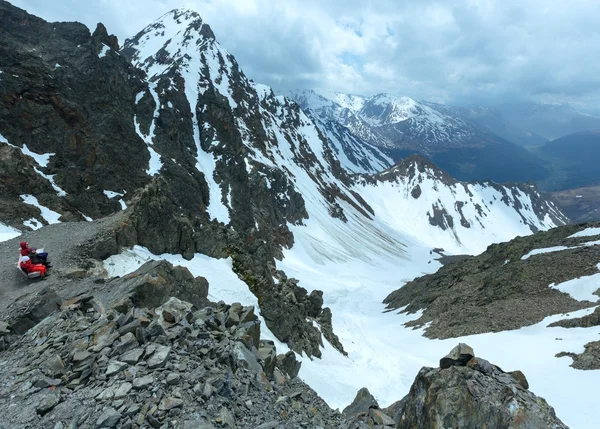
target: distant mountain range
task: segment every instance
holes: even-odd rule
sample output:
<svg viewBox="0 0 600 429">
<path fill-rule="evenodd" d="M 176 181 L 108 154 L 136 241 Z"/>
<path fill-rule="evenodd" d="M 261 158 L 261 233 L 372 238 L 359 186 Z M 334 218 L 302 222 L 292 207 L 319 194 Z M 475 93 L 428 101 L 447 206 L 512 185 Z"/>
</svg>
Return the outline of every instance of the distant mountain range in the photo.
<svg viewBox="0 0 600 429">
<path fill-rule="evenodd" d="M 311 90 L 299 90 L 286 93 L 313 117 L 318 117 L 323 123 L 340 123 L 357 137 L 361 138 L 369 147 L 377 147 L 396 162 L 412 154 L 421 154 L 429 158 L 460 180 L 480 180 L 491 179 L 502 182 L 541 180 L 547 178 L 550 174 L 543 161 L 518 145 L 493 133 L 492 129 L 506 136 L 516 135 L 521 137 L 521 143 L 528 140 L 527 133 L 496 116 L 477 114 L 470 110 L 423 102 L 406 97 L 397 97 L 387 94 L 381 94 L 369 97 L 339 93 L 321 93 Z M 535 143 L 546 142 L 542 137 L 532 136 L 528 139 Z M 471 119 L 478 116 L 478 122 Z M 490 126 L 483 126 L 484 121 Z"/>
<path fill-rule="evenodd" d="M 590 114 L 583 111 L 575 105 L 567 103 L 555 104 L 515 103 L 498 106 L 497 109 L 509 121 L 516 126 L 529 132 L 538 134 L 550 140 L 554 140 L 570 134 L 585 131 L 589 131 L 600 130 L 600 116 Z"/>
</svg>

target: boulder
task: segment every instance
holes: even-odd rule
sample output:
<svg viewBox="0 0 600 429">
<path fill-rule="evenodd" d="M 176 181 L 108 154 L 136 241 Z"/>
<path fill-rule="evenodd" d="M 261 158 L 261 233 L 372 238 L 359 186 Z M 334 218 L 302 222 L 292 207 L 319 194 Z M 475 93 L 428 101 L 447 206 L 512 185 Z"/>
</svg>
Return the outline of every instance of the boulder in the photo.
<svg viewBox="0 0 600 429">
<path fill-rule="evenodd" d="M 460 343 L 451 350 L 449 354 L 444 357 L 440 360 L 440 368 L 444 369 L 455 365 L 462 366 L 466 365 L 469 360 L 475 356 L 472 348 L 464 343 Z"/>
<path fill-rule="evenodd" d="M 63 301 L 53 289 L 45 289 L 32 296 L 24 298 L 17 302 L 12 306 L 8 308 L 8 317 L 7 322 L 13 334 L 22 335 L 45 318 L 54 312 L 60 310 Z"/>
<path fill-rule="evenodd" d="M 205 307 L 208 303 L 208 283 L 204 277 L 195 278 L 185 267 L 175 267 L 167 261 L 152 261 L 145 264 L 133 273 L 111 282 L 110 292 L 102 298 L 107 308 L 116 308 L 123 313 L 133 307 L 154 309 L 164 304 L 173 297 L 191 304 L 199 308 Z"/>
<path fill-rule="evenodd" d="M 472 361 L 473 355 L 472 349 L 465 345 L 459 345 L 446 357 L 442 361 L 451 363 L 443 368 L 421 368 L 407 396 L 392 410 L 397 418 L 397 427 L 408 428 L 436 429 L 440 427 L 464 428 L 479 427 L 517 429 L 528 429 L 543 428 L 566 429 L 566 425 L 559 420 L 551 406 L 542 398 L 538 397 L 523 387 L 527 383 L 518 375 L 505 373 L 496 366 L 486 364 L 484 360 L 477 364 Z M 464 366 L 465 359 L 470 356 L 468 364 Z"/>
<path fill-rule="evenodd" d="M 366 413 L 372 408 L 380 408 L 375 398 L 372 396 L 367 388 L 361 388 L 357 393 L 353 402 L 349 405 L 342 411 L 342 415 L 347 419 L 354 417 L 362 413 Z"/>
</svg>

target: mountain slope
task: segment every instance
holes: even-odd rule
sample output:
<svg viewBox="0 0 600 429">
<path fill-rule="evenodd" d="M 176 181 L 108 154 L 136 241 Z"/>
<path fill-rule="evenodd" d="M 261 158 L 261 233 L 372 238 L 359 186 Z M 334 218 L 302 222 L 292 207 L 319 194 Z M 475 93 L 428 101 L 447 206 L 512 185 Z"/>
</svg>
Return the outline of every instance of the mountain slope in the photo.
<svg viewBox="0 0 600 429">
<path fill-rule="evenodd" d="M 500 185 L 490 181 L 465 183 L 455 180 L 447 173 L 420 156 L 414 155 L 391 168 L 375 176 L 362 178 L 355 188 L 369 203 L 379 218 L 396 228 L 413 234 L 432 247 L 442 248 L 452 254 L 468 253 L 479 254 L 490 244 L 506 241 L 517 235 L 526 235 L 558 225 L 564 225 L 568 220 L 554 203 L 547 201 L 533 186 L 521 184 Z"/>
<path fill-rule="evenodd" d="M 553 175 L 541 183 L 544 188 L 555 191 L 596 185 L 600 184 L 600 172 L 598 168 L 600 161 L 600 131 L 591 131 L 572 134 L 562 137 L 535 148 L 531 150 L 552 165 Z"/>
<path fill-rule="evenodd" d="M 476 125 L 481 128 L 498 136 L 507 141 L 523 146 L 533 146 L 547 143 L 548 139 L 536 133 L 520 128 L 506 118 L 499 109 L 481 106 L 473 107 L 472 108 L 451 106 L 427 102 L 425 104 L 436 110 L 452 115 L 457 116 Z"/>
<path fill-rule="evenodd" d="M 358 104 L 355 99 L 342 100 L 343 105 L 327 98 L 311 90 L 302 90 L 300 91 L 289 91 L 285 94 L 298 103 L 313 119 L 329 140 L 344 168 L 355 173 L 377 173 L 393 165 L 393 160 L 378 147 L 384 149 L 389 143 L 372 130 L 369 124 L 351 109 Z"/>
</svg>

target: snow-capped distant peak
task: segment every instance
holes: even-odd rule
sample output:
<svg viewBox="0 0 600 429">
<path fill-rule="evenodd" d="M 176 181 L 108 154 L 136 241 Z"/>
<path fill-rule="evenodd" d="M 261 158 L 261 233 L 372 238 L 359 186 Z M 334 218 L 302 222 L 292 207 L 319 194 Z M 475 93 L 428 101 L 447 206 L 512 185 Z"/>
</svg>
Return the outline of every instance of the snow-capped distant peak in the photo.
<svg viewBox="0 0 600 429">
<path fill-rule="evenodd" d="M 323 94 L 332 100 L 341 106 L 341 107 L 346 108 L 354 112 L 359 112 L 363 107 L 367 99 L 366 97 L 360 95 L 352 94 L 348 94 L 337 92 L 327 94 Z"/>
</svg>

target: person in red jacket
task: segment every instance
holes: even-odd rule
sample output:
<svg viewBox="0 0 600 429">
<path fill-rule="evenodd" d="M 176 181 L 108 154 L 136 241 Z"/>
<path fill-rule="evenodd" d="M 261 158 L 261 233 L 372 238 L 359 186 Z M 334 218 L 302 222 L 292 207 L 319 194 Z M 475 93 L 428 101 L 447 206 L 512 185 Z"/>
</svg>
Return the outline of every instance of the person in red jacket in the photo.
<svg viewBox="0 0 600 429">
<path fill-rule="evenodd" d="M 46 267 L 42 264 L 33 264 L 31 261 L 29 256 L 22 256 L 20 266 L 26 273 L 35 272 L 37 271 L 41 273 L 41 276 L 46 276 Z"/>
<path fill-rule="evenodd" d="M 48 253 L 44 252 L 38 253 L 36 248 L 30 248 L 27 242 L 24 241 L 20 243 L 20 252 L 21 256 L 26 256 L 30 257 L 33 264 L 43 264 L 47 266 L 49 265 L 48 260 L 47 262 Z"/>
</svg>

